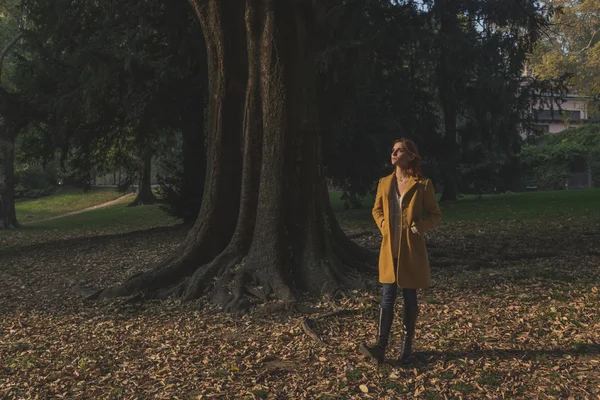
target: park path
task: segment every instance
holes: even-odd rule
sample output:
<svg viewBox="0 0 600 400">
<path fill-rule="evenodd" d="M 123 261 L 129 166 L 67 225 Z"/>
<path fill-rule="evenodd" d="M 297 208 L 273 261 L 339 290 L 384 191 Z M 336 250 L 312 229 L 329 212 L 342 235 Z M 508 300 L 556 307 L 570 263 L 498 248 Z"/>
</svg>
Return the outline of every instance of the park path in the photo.
<svg viewBox="0 0 600 400">
<path fill-rule="evenodd" d="M 113 200 L 82 209 L 51 217 L 30 221 L 23 222 L 19 221 L 22 225 L 25 225 L 53 220 L 90 211 L 107 207 L 118 203 L 127 198 L 135 196 L 135 193 L 128 193 Z"/>
</svg>

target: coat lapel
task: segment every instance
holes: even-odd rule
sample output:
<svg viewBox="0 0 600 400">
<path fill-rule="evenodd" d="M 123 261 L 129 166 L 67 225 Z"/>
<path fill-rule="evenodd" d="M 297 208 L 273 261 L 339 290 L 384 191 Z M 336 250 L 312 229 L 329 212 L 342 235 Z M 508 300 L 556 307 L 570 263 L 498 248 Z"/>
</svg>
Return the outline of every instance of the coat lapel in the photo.
<svg viewBox="0 0 600 400">
<path fill-rule="evenodd" d="M 420 179 L 419 178 L 411 177 L 408 182 L 408 184 L 402 198 L 402 207 L 405 208 L 410 204 L 415 193 L 417 186 L 417 185 L 420 181 Z"/>
<path fill-rule="evenodd" d="M 393 172 L 393 173 L 384 178 L 385 179 L 385 183 L 383 186 L 385 195 L 388 196 L 390 192 L 393 188 L 393 186 L 391 186 L 395 184 L 394 178 L 395 180 L 395 172 Z M 416 178 L 411 176 L 409 179 L 407 188 L 406 189 L 405 194 L 409 194 L 414 187 L 420 180 L 420 178 Z"/>
<path fill-rule="evenodd" d="M 411 192 L 411 191 L 417 183 L 419 179 L 411 176 L 409 180 L 407 188 L 405 194 L 407 194 Z"/>
<path fill-rule="evenodd" d="M 388 197 L 394 183 L 395 172 L 393 172 L 393 173 L 384 178 L 384 183 L 383 187 L 385 198 L 388 199 Z"/>
</svg>

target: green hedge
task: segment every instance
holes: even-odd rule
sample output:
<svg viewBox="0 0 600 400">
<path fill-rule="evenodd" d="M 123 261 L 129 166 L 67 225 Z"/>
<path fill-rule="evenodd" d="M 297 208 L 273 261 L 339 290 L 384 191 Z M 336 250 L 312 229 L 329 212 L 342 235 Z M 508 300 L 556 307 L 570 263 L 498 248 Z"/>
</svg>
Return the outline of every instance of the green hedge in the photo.
<svg viewBox="0 0 600 400">
<path fill-rule="evenodd" d="M 52 194 L 57 186 L 56 178 L 54 172 L 54 171 L 37 166 L 30 166 L 24 169 L 17 169 L 15 172 L 15 198 L 38 198 Z"/>
<path fill-rule="evenodd" d="M 600 124 L 591 124 L 580 128 L 568 129 L 559 133 L 542 135 L 539 140 L 540 144 L 526 146 L 521 150 L 520 161 L 523 171 L 523 183 L 527 186 L 536 186 L 541 189 L 564 189 L 567 175 L 572 172 L 584 172 L 582 171 L 573 171 L 578 159 L 583 159 L 591 170 L 594 187 L 600 187 Z"/>
</svg>

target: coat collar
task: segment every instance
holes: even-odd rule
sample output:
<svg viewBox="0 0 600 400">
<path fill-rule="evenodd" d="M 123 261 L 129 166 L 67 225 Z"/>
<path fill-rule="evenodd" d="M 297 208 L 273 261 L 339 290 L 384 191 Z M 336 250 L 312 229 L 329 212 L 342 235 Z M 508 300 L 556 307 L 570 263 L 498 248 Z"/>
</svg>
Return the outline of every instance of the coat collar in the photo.
<svg viewBox="0 0 600 400">
<path fill-rule="evenodd" d="M 395 175 L 395 171 L 389 175 L 383 178 L 383 180 L 385 192 L 389 194 L 390 191 L 392 187 L 392 184 L 394 184 Z M 421 182 L 421 178 L 419 177 L 412 177 L 412 175 L 409 179 L 408 185 L 405 193 L 409 193 L 417 183 Z"/>
</svg>

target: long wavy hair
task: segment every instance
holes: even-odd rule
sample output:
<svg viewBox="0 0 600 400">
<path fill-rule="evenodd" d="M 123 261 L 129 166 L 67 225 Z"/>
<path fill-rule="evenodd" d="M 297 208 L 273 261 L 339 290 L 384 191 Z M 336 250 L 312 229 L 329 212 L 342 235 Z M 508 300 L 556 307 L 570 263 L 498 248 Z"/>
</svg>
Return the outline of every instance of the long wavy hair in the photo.
<svg viewBox="0 0 600 400">
<path fill-rule="evenodd" d="M 421 176 L 421 157 L 418 148 L 415 143 L 411 140 L 404 138 L 400 138 L 393 141 L 392 147 L 398 143 L 403 143 L 407 151 L 411 153 L 416 157 L 409 163 L 408 170 L 409 174 L 413 177 L 418 178 Z"/>
</svg>

